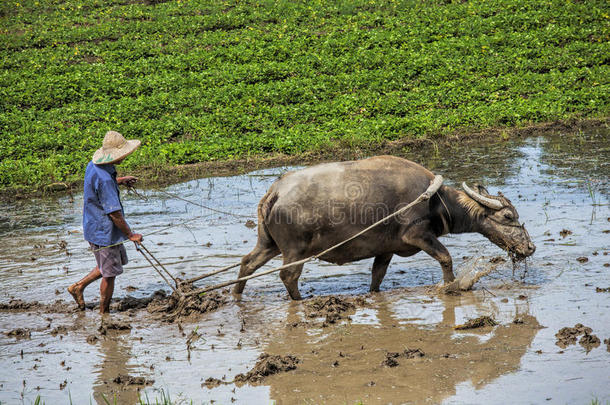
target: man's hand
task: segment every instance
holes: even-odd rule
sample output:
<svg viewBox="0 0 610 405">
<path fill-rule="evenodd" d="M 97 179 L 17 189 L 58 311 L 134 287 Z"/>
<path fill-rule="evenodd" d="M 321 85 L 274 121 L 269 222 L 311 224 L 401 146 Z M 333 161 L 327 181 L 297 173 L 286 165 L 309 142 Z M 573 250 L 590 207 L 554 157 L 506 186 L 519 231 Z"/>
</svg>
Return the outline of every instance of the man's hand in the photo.
<svg viewBox="0 0 610 405">
<path fill-rule="evenodd" d="M 143 240 L 143 235 L 141 234 L 132 233 L 129 237 L 129 241 L 130 240 L 138 244 L 140 244 Z"/>
<path fill-rule="evenodd" d="M 133 176 L 126 176 L 124 177 L 118 177 L 117 179 L 117 183 L 120 185 L 124 185 L 130 187 L 132 187 L 138 180 L 138 178 Z"/>
</svg>

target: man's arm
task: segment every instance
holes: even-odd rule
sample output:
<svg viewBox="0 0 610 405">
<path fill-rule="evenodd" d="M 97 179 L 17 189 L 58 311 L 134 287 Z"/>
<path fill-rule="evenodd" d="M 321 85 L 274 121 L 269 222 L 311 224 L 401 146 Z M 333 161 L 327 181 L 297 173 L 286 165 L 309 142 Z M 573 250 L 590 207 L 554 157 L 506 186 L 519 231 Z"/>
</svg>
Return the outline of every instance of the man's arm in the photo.
<svg viewBox="0 0 610 405">
<path fill-rule="evenodd" d="M 138 178 L 133 176 L 126 176 L 122 177 L 119 177 L 115 180 L 117 180 L 117 184 L 126 186 L 131 187 L 137 182 Z"/>
<path fill-rule="evenodd" d="M 132 232 L 129 226 L 126 222 L 123 216 L 121 210 L 115 211 L 108 214 L 115 225 L 132 241 L 137 243 L 141 243 L 144 237 L 140 234 L 132 233 Z"/>
</svg>

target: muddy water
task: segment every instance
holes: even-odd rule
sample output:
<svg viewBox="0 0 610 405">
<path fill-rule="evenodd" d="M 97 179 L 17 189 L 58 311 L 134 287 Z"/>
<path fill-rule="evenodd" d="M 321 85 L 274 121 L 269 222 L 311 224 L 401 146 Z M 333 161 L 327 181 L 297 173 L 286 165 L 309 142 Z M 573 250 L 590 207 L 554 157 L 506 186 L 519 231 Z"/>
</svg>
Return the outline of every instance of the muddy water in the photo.
<svg viewBox="0 0 610 405">
<path fill-rule="evenodd" d="M 0 403 L 30 403 L 40 394 L 47 403 L 105 403 L 104 398 L 123 404 L 137 403 L 138 396 L 160 397 L 160 390 L 169 391 L 174 401 L 183 398 L 224 403 L 401 403 L 496 403 L 508 400 L 520 403 L 587 403 L 596 397 L 603 403 L 610 401 L 609 354 L 602 340 L 610 338 L 610 292 L 596 292 L 596 287 L 610 287 L 610 212 L 609 207 L 610 131 L 602 129 L 588 133 L 539 137 L 456 147 L 422 156 L 404 155 L 443 175 L 447 184 L 480 181 L 494 193 L 500 189 L 516 206 L 538 249 L 528 261 L 527 272 L 504 264 L 476 285 L 475 291 L 456 296 L 437 296 L 426 287 L 442 279 L 439 265 L 422 253 L 410 258 L 394 258 L 379 294 L 367 295 L 372 260 L 339 266 L 322 263 L 307 263 L 300 285 L 305 296 L 336 295 L 365 298 L 335 323 L 322 327 L 324 319 L 307 317 L 307 303 L 290 303 L 276 274 L 248 281 L 242 302 L 233 302 L 195 321 L 178 324 L 160 323 L 145 311 L 114 312 L 113 317 L 128 322 L 133 328 L 100 335 L 97 311 L 74 312 L 60 300 L 69 300 L 64 288 L 92 269 L 94 261 L 83 240 L 81 224 L 82 195 L 20 202 L 0 207 L 0 304 L 13 298 L 50 304 L 39 310 L 0 311 Z M 290 168 L 274 168 L 242 176 L 196 180 L 164 189 L 230 215 L 187 204 L 155 190 L 141 190 L 146 199 L 126 194 L 123 201 L 132 227 L 145 235 L 148 248 L 177 275 L 187 278 L 237 261 L 255 245 L 256 231 L 244 225 L 249 218 L 255 220 L 256 203 L 276 177 Z M 128 246 L 130 262 L 117 282 L 115 297 L 146 297 L 159 289 L 169 290 L 132 247 Z M 292 355 L 300 360 L 295 370 L 268 377 L 258 384 L 232 385 L 233 376 L 251 369 L 261 353 Z M 474 257 L 503 255 L 501 251 L 480 235 L 457 235 L 443 238 L 457 267 L 471 263 Z M 555 344 L 558 329 L 578 323 L 589 326 L 602 343 L 588 351 L 577 343 L 562 349 Z M 480 315 L 491 315 L 500 325 L 470 330 L 454 330 L 453 326 Z M 122 373 L 155 381 L 147 386 L 116 384 L 113 380 Z M 19 339 L 3 334 L 17 328 L 30 328 L 31 338 Z M 87 302 L 98 301 L 97 283 L 85 292 Z M 228 383 L 211 389 L 203 383 L 209 376 Z M 187 336 L 194 330 L 202 336 L 187 349 Z M 398 353 L 395 368 L 382 364 L 391 353 Z M 425 356 L 411 358 L 403 353 L 407 349 L 420 349 Z M 237 274 L 232 271 L 213 280 L 229 280 Z M 267 267 L 281 263 L 275 259 Z"/>
</svg>

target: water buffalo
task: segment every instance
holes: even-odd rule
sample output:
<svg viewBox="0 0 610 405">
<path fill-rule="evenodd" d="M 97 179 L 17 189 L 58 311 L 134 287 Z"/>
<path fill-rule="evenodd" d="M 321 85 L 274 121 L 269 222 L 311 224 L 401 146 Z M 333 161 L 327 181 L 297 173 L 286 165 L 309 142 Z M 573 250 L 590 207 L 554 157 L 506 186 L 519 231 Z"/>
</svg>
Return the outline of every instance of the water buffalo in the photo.
<svg viewBox="0 0 610 405">
<path fill-rule="evenodd" d="M 239 277 L 250 275 L 272 258 L 281 253 L 286 264 L 314 255 L 347 238 L 413 201 L 428 188 L 435 175 L 417 163 L 393 156 L 379 156 L 362 160 L 321 164 L 297 171 L 286 173 L 271 186 L 258 205 L 258 238 L 256 247 L 242 259 Z M 393 254 L 405 257 L 424 251 L 440 263 L 446 285 L 454 280 L 451 255 L 437 237 L 450 233 L 478 232 L 501 248 L 521 257 L 531 256 L 536 250 L 526 230 L 518 221 L 518 213 L 509 200 L 502 195 L 492 197 L 483 186 L 473 185 L 474 190 L 463 184 L 464 191 L 443 185 L 431 199 L 416 205 L 402 214 L 387 221 L 337 249 L 321 257 L 324 261 L 340 264 L 373 257 L 371 291 L 378 291 Z M 302 299 L 297 284 L 303 267 L 302 263 L 280 271 L 280 277 L 293 300 Z M 235 285 L 234 294 L 240 295 L 246 285 L 244 281 Z"/>
</svg>

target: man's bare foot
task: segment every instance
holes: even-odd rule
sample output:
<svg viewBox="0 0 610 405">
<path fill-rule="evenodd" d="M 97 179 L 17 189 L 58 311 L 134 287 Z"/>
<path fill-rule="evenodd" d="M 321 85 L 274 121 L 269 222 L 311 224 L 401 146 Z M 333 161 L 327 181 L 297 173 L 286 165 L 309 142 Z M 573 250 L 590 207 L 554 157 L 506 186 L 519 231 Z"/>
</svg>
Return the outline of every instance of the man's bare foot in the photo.
<svg viewBox="0 0 610 405">
<path fill-rule="evenodd" d="M 75 301 L 78 305 L 79 310 L 85 310 L 85 303 L 83 293 L 81 289 L 79 289 L 77 284 L 73 284 L 67 288 L 67 290 L 71 295 Z"/>
</svg>

